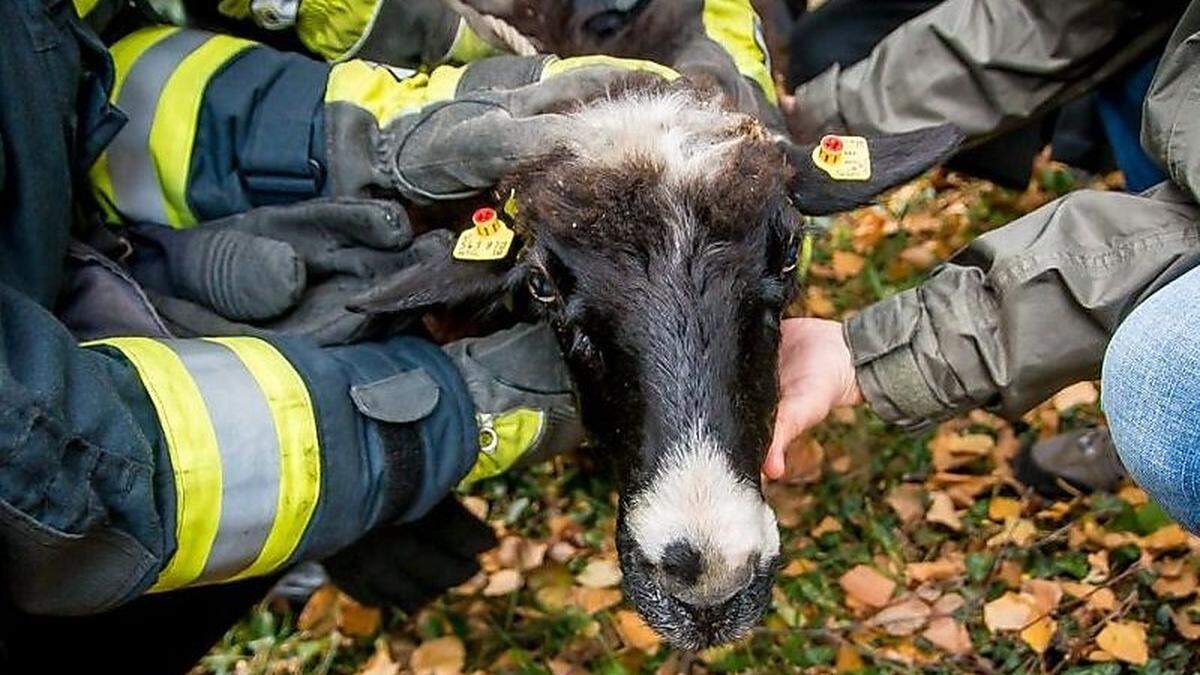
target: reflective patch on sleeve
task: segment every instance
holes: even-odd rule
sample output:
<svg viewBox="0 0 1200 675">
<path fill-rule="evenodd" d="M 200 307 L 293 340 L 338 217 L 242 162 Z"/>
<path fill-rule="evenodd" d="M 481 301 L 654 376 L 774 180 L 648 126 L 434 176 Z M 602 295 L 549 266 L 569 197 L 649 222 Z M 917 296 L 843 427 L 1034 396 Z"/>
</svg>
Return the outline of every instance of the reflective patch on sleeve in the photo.
<svg viewBox="0 0 1200 675">
<path fill-rule="evenodd" d="M 255 338 L 196 340 L 158 340 L 146 338 L 118 338 L 91 343 L 117 348 L 134 366 L 154 405 L 172 463 L 176 495 L 176 550 L 150 591 L 157 592 L 193 585 L 220 582 L 269 573 L 288 561 L 306 531 L 320 496 L 321 467 L 314 409 L 304 382 L 292 366 L 269 344 Z"/>
<path fill-rule="evenodd" d="M 187 184 L 201 104 L 207 84 L 222 67 L 255 42 L 200 31 L 161 26 L 142 29 L 121 40 L 111 49 L 117 73 L 112 100 L 130 119 L 91 171 L 91 180 L 100 200 L 112 218 L 117 213 L 122 219 L 190 227 L 197 221 L 187 202 Z"/>
<path fill-rule="evenodd" d="M 739 72 L 757 84 L 772 104 L 779 104 L 771 69 L 770 59 L 763 35 L 761 23 L 749 0 L 704 0 L 703 21 L 707 35 L 722 46 L 732 57 Z"/>
<path fill-rule="evenodd" d="M 383 4 L 383 0 L 304 0 L 299 11 L 296 32 L 301 41 L 309 49 L 329 61 L 338 61 L 356 52 L 362 41 L 369 33 Z"/>
<path fill-rule="evenodd" d="M 430 103 L 452 99 L 466 67 L 440 66 L 428 74 L 361 60 L 354 60 L 337 64 L 331 69 L 325 95 L 325 103 L 346 102 L 368 111 L 382 128 L 402 116 L 416 112 Z"/>
<path fill-rule="evenodd" d="M 590 67 L 608 67 L 627 70 L 648 72 L 659 76 L 669 81 L 673 81 L 679 78 L 679 73 L 669 67 L 652 61 L 621 58 L 604 55 L 591 55 L 550 60 L 544 68 L 541 77 L 543 81 L 573 70 Z"/>
</svg>

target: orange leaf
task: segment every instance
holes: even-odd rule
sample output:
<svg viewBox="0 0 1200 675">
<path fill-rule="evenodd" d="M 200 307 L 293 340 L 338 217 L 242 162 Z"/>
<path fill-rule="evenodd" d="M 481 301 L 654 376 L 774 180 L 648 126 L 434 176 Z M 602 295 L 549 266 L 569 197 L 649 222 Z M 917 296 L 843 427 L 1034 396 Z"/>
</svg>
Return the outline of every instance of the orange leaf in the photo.
<svg viewBox="0 0 1200 675">
<path fill-rule="evenodd" d="M 574 595 L 576 603 L 587 613 L 592 614 L 602 610 L 610 608 L 620 603 L 622 596 L 621 591 L 617 589 L 597 589 L 582 587 L 574 588 Z"/>
<path fill-rule="evenodd" d="M 520 589 L 523 585 L 524 581 L 520 571 L 513 569 L 502 569 L 489 576 L 488 583 L 481 593 L 487 597 L 495 597 L 510 594 Z"/>
<path fill-rule="evenodd" d="M 848 597 L 862 604 L 873 607 L 883 607 L 888 603 L 896 587 L 896 583 L 870 566 L 860 564 L 848 571 L 840 577 L 839 583 Z"/>
<path fill-rule="evenodd" d="M 410 656 L 409 666 L 415 675 L 461 675 L 465 662 L 465 650 L 461 641 L 456 636 L 448 636 L 429 641 L 422 644 Z"/>
<path fill-rule="evenodd" d="M 345 594 L 339 596 L 337 606 L 337 623 L 340 633 L 355 637 L 370 637 L 379 632 L 382 616 L 381 611 L 377 608 L 361 605 Z"/>
<path fill-rule="evenodd" d="M 925 491 L 923 487 L 917 484 L 906 483 L 894 486 L 889 492 L 885 502 L 896 512 L 902 523 L 907 525 L 919 520 L 925 515 Z"/>
<path fill-rule="evenodd" d="M 869 620 L 868 625 L 880 627 L 892 636 L 905 636 L 913 634 L 925 626 L 931 613 L 929 606 L 918 598 L 912 597 L 882 609 Z"/>
<path fill-rule="evenodd" d="M 809 533 L 815 538 L 821 537 L 825 534 L 833 532 L 838 532 L 843 529 L 839 521 L 831 516 L 827 516 Z"/>
<path fill-rule="evenodd" d="M 852 252 L 842 251 L 834 251 L 832 255 L 832 265 L 835 278 L 839 281 L 843 281 L 858 276 L 863 270 L 865 263 L 865 259 L 861 256 Z"/>
<path fill-rule="evenodd" d="M 376 641 L 374 653 L 364 666 L 358 675 L 398 675 L 401 666 L 394 661 L 388 648 L 386 640 L 382 638 Z"/>
<path fill-rule="evenodd" d="M 961 555 L 951 558 L 945 558 L 937 561 L 912 563 L 907 564 L 905 568 L 905 576 L 910 582 L 923 583 L 930 581 L 941 581 L 954 578 L 965 572 L 965 565 Z"/>
<path fill-rule="evenodd" d="M 1145 665 L 1149 660 L 1145 626 L 1136 622 L 1109 622 L 1096 638 L 1096 644 L 1106 652 L 1121 661 L 1136 665 Z"/>
<path fill-rule="evenodd" d="M 989 504 L 988 514 L 989 518 L 995 521 L 1000 522 L 1019 517 L 1022 511 L 1022 505 L 1018 500 L 1004 497 L 994 497 Z"/>
<path fill-rule="evenodd" d="M 947 615 L 933 619 L 922 635 L 928 641 L 946 652 L 957 655 L 967 654 L 973 649 L 969 634 L 963 624 Z"/>
<path fill-rule="evenodd" d="M 336 626 L 336 605 L 340 592 L 329 584 L 318 589 L 309 599 L 301 613 L 298 622 L 298 627 L 303 631 L 316 635 L 328 633 Z"/>
<path fill-rule="evenodd" d="M 1063 413 L 1079 405 L 1088 405 L 1096 403 L 1100 397 L 1096 385 L 1089 381 L 1084 381 L 1066 388 L 1054 395 L 1053 404 L 1058 413 Z"/>
<path fill-rule="evenodd" d="M 944 492 L 932 492 L 931 499 L 931 505 L 925 516 L 928 521 L 944 525 L 955 531 L 961 531 L 963 526 L 961 520 L 955 511 L 953 504 L 949 496 Z"/>
<path fill-rule="evenodd" d="M 837 673 L 849 673 L 861 671 L 865 668 L 865 664 L 858 651 L 850 643 L 842 643 L 839 647 L 836 655 L 835 668 Z"/>
<path fill-rule="evenodd" d="M 1020 630 L 1026 627 L 1037 615 L 1036 603 L 1033 597 L 1027 594 L 1019 594 L 1012 592 L 1007 592 L 1002 596 L 984 605 L 984 622 L 991 632 Z"/>
<path fill-rule="evenodd" d="M 656 653 L 661 643 L 661 638 L 641 618 L 637 613 L 627 610 L 620 610 L 614 615 L 615 627 L 623 642 L 629 646 L 649 654 Z"/>
<path fill-rule="evenodd" d="M 1043 617 L 1020 632 L 1020 636 L 1024 642 L 1029 645 L 1031 649 L 1040 654 L 1044 653 L 1048 647 L 1058 627 L 1057 622 L 1047 617 Z"/>
</svg>

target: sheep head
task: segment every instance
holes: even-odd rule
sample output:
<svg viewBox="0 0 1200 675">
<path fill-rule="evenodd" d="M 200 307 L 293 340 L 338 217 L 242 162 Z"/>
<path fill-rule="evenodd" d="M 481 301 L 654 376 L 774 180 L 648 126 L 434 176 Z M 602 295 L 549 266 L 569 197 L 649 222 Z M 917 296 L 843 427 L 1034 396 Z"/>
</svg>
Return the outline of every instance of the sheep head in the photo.
<svg viewBox="0 0 1200 675">
<path fill-rule="evenodd" d="M 499 193 L 515 192 L 520 206 L 514 225 L 522 245 L 513 262 L 497 265 L 441 260 L 403 273 L 381 288 L 364 309 L 383 312 L 434 306 L 475 307 L 507 293 L 522 297 L 532 316 L 553 325 L 577 383 L 584 420 L 598 447 L 616 456 L 621 475 L 617 538 L 626 594 L 650 625 L 678 646 L 697 649 L 738 639 L 755 625 L 767 607 L 781 546 L 775 518 L 763 495 L 759 477 L 778 400 L 776 366 L 782 314 L 791 297 L 802 221 L 798 207 L 813 214 L 856 206 L 940 159 L 955 138 L 937 134 L 881 142 L 872 179 L 847 187 L 811 168 L 811 151 L 774 138 L 750 117 L 721 109 L 711 98 L 679 84 L 633 89 L 588 104 L 572 114 L 577 133 L 559 140 L 557 151 L 514 172 Z"/>
</svg>

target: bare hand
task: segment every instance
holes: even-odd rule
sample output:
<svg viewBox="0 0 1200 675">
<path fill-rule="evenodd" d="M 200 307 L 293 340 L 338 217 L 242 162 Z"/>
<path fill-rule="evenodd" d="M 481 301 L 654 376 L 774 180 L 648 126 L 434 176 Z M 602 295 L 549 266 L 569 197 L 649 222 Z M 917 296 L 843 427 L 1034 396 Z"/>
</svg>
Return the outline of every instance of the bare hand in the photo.
<svg viewBox="0 0 1200 675">
<path fill-rule="evenodd" d="M 772 443 L 762 470 L 768 478 L 777 479 L 785 474 L 785 452 L 789 444 L 808 429 L 823 421 L 834 407 L 862 404 L 863 396 L 857 384 L 851 353 L 845 341 L 840 323 L 820 319 L 800 318 L 783 321 L 779 364 L 780 400 Z"/>
</svg>

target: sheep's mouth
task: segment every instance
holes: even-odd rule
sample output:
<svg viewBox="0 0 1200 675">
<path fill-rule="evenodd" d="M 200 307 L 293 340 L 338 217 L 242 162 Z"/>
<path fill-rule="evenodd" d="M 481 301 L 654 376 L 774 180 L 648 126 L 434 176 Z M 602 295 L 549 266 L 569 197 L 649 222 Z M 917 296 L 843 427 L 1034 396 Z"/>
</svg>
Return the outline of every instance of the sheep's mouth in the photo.
<svg viewBox="0 0 1200 675">
<path fill-rule="evenodd" d="M 737 641 L 747 636 L 760 621 L 769 606 L 775 575 L 780 563 L 779 555 L 757 563 L 746 584 L 725 600 L 704 607 L 689 604 L 668 592 L 655 573 L 654 566 L 628 537 L 618 536 L 618 549 L 623 575 L 623 589 L 626 596 L 648 625 L 677 648 L 696 651 Z"/>
</svg>

